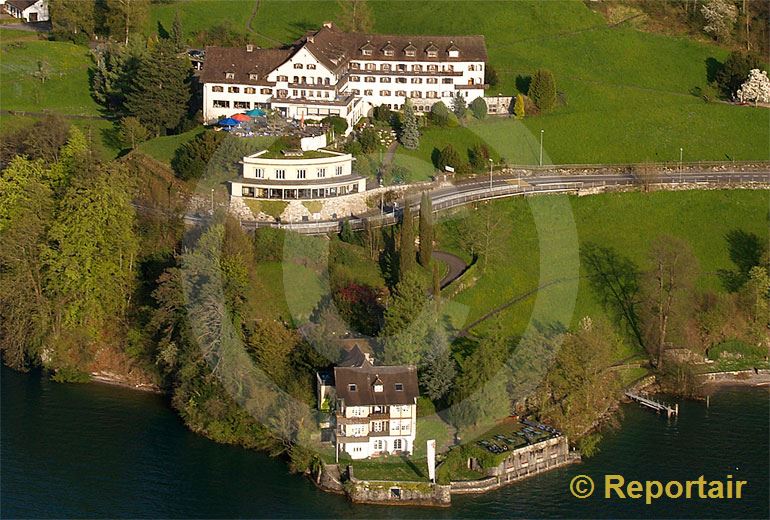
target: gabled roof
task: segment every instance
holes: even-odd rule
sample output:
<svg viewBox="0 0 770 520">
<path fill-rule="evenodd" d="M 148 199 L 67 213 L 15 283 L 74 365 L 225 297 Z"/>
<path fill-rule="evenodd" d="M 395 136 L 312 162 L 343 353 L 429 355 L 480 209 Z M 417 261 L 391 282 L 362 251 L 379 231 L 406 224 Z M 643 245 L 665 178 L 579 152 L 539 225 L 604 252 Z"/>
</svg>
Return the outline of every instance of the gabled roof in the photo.
<svg viewBox="0 0 770 520">
<path fill-rule="evenodd" d="M 360 368 L 366 366 L 372 366 L 368 358 L 359 345 L 355 344 L 351 349 L 346 352 L 345 356 L 338 366 L 345 367 L 353 367 Z"/>
<path fill-rule="evenodd" d="M 425 49 L 426 52 L 436 52 L 438 51 L 438 47 L 437 47 L 432 43 L 434 42 L 429 42 L 429 44 Z"/>
<path fill-rule="evenodd" d="M 293 48 L 269 49 L 254 48 L 251 52 L 244 47 L 233 48 L 219 47 L 205 47 L 205 59 L 200 78 L 202 83 L 227 83 L 250 84 L 264 84 L 269 73 L 284 62 L 295 52 Z M 234 77 L 230 79 L 225 78 L 228 72 L 234 73 Z M 252 79 L 251 74 L 256 74 L 256 78 Z"/>
<path fill-rule="evenodd" d="M 366 365 L 360 368 L 336 366 L 334 370 L 335 382 L 335 389 L 337 397 L 344 400 L 345 406 L 392 405 L 406 405 L 415 404 L 419 391 L 416 368 L 410 365 L 406 366 L 380 366 Z M 374 392 L 374 384 L 379 381 L 383 386 L 383 392 Z M 351 385 L 355 385 L 353 390 Z"/>
<path fill-rule="evenodd" d="M 23 11 L 35 4 L 36 4 L 38 0 L 7 0 L 5 3 L 13 6 L 19 10 L 19 11 Z"/>
</svg>

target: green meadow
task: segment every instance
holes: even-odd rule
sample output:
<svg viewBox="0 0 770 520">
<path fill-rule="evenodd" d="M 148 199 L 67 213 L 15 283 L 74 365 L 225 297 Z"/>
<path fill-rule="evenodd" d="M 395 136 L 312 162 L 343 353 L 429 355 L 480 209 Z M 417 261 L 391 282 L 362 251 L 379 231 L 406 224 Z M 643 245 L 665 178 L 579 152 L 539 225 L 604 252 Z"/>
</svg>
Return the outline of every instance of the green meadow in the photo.
<svg viewBox="0 0 770 520">
<path fill-rule="evenodd" d="M 737 229 L 766 237 L 770 218 L 770 192 L 763 190 L 715 190 L 703 191 L 604 194 L 593 196 L 540 196 L 527 199 L 515 198 L 492 203 L 499 218 L 509 221 L 508 231 L 500 236 L 500 251 L 497 257 L 478 278 L 474 286 L 459 293 L 446 308 L 456 328 L 461 329 L 488 312 L 529 291 L 547 285 L 535 294 L 502 311 L 497 318 L 484 321 L 472 332 L 482 332 L 497 321 L 507 333 L 521 334 L 531 322 L 561 321 L 565 325 L 574 325 L 584 316 L 605 316 L 584 276 L 586 272 L 580 264 L 580 249 L 591 242 L 610 248 L 631 260 L 642 270 L 647 269 L 650 243 L 659 235 L 668 234 L 682 238 L 690 244 L 700 264 L 699 286 L 706 290 L 723 291 L 717 270 L 734 268 L 729 257 L 724 234 Z M 439 247 L 449 251 L 461 251 L 456 232 L 458 223 L 465 213 L 441 222 L 438 233 Z"/>
</svg>

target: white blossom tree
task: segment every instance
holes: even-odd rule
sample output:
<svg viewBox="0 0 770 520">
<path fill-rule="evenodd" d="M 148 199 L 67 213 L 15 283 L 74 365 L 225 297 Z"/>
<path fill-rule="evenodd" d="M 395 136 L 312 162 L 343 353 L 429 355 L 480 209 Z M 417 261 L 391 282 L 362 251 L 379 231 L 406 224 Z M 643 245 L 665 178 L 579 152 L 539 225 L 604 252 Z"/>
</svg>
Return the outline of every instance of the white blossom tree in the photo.
<svg viewBox="0 0 770 520">
<path fill-rule="evenodd" d="M 718 40 L 723 40 L 728 37 L 737 20 L 738 11 L 734 3 L 728 0 L 706 0 L 701 7 L 701 12 L 704 18 L 705 22 L 703 29 L 706 33 Z"/>
<path fill-rule="evenodd" d="M 770 80 L 767 71 L 761 71 L 758 69 L 752 69 L 747 80 L 735 94 L 740 102 L 754 102 L 755 105 L 759 103 L 770 103 Z"/>
</svg>

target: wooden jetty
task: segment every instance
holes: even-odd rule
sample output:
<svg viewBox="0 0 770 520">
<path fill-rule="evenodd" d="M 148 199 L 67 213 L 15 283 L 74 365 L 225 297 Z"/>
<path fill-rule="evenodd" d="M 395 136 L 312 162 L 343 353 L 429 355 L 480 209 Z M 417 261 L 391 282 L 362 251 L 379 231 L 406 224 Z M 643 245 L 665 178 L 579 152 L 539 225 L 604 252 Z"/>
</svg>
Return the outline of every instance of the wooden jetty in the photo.
<svg viewBox="0 0 770 520">
<path fill-rule="evenodd" d="M 632 392 L 625 392 L 625 395 L 630 399 L 659 413 L 666 413 L 667 417 L 678 416 L 678 404 L 675 404 L 673 407 L 667 404 L 656 401 L 642 396 Z"/>
</svg>

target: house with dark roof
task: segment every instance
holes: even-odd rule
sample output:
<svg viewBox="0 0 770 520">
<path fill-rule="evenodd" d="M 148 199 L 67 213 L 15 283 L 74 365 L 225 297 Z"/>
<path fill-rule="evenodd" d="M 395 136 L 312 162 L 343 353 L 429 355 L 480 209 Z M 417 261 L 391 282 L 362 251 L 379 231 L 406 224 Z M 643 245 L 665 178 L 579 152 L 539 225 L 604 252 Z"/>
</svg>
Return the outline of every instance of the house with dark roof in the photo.
<svg viewBox="0 0 770 520">
<path fill-rule="evenodd" d="M 357 345 L 349 353 L 348 357 L 333 370 L 336 424 L 334 437 L 337 453 L 345 452 L 355 459 L 375 457 L 385 454 L 413 454 L 417 428 L 417 400 L 419 393 L 416 367 L 412 366 L 377 366 Z"/>
<path fill-rule="evenodd" d="M 21 19 L 26 22 L 40 22 L 49 20 L 49 15 L 48 0 L 6 0 L 0 4 L 4 6 L 6 12 L 13 17 Z"/>
<path fill-rule="evenodd" d="M 484 36 L 422 36 L 386 35 L 344 32 L 331 23 L 326 23 L 319 29 L 308 33 L 291 44 L 277 49 L 263 49 L 250 45 L 240 48 L 207 47 L 200 80 L 203 85 L 203 115 L 207 122 L 255 108 L 267 108 L 277 110 L 288 119 L 320 119 L 332 115 L 345 118 L 350 128 L 375 106 L 385 105 L 394 110 L 402 109 L 406 98 L 410 98 L 418 112 L 428 112 L 435 102 L 444 101 L 446 105 L 458 94 L 469 102 L 484 95 L 484 77 L 487 55 Z"/>
</svg>

